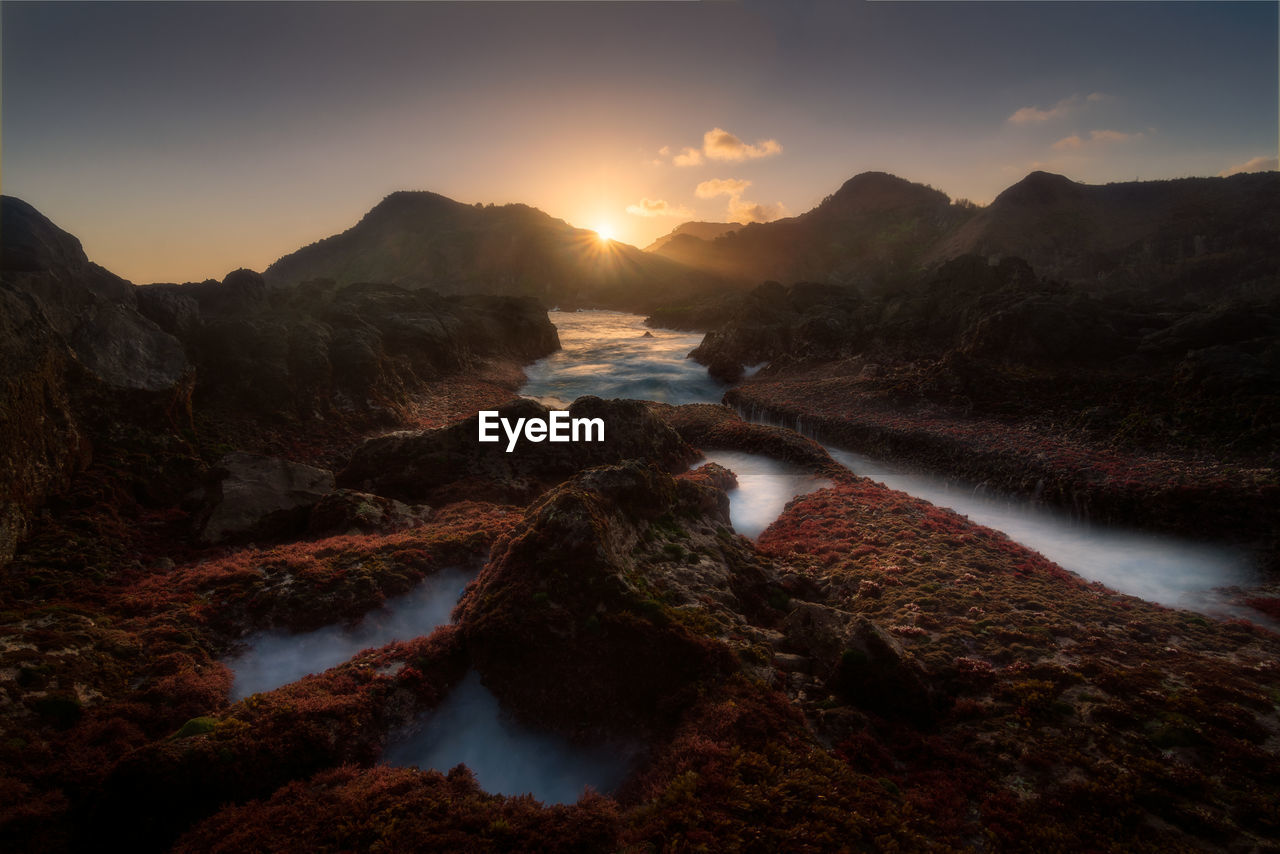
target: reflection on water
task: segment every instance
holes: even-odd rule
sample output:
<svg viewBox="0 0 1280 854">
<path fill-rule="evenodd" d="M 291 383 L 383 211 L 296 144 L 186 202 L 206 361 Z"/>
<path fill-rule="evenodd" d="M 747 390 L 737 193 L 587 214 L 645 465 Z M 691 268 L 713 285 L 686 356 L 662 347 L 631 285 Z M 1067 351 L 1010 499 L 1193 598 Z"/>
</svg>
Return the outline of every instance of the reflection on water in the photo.
<svg viewBox="0 0 1280 854">
<path fill-rule="evenodd" d="M 618 312 L 593 310 L 573 312 L 551 311 L 548 315 L 558 331 L 562 349 L 525 369 L 529 380 L 520 393 L 555 408 L 564 408 L 581 395 L 595 395 L 605 399 L 626 398 L 680 404 L 698 402 L 719 403 L 727 386 L 710 378 L 705 367 L 684 357 L 701 342 L 701 334 L 646 328 L 642 316 Z"/>
<path fill-rule="evenodd" d="M 304 633 L 264 632 L 246 638 L 248 649 L 240 655 L 225 662 L 235 675 L 230 698 L 236 701 L 252 694 L 271 690 L 312 673 L 318 673 L 344 662 L 365 649 L 380 647 L 397 640 L 408 640 L 429 634 L 436 628 L 449 622 L 451 611 L 474 573 L 458 568 L 443 570 L 425 579 L 409 593 L 386 600 L 382 607 L 368 614 L 356 626 L 335 625 Z"/>
<path fill-rule="evenodd" d="M 471 671 L 436 709 L 424 715 L 417 725 L 392 740 L 382 760 L 389 764 L 434 769 L 445 772 L 462 763 L 473 772 L 480 787 L 489 792 L 506 795 L 531 794 L 543 803 L 575 803 L 588 785 L 600 793 L 611 793 L 625 778 L 634 760 L 634 751 L 628 748 L 586 748 L 559 737 L 534 731 L 509 719 L 502 711 L 495 697 L 483 686 L 476 671 Z"/>
<path fill-rule="evenodd" d="M 1098 581 L 1115 590 L 1169 606 L 1186 608 L 1207 613 L 1244 612 L 1224 606 L 1211 592 L 1213 588 L 1254 583 L 1257 576 L 1244 556 L 1226 548 L 1091 523 L 1025 500 L 983 494 L 974 488 L 828 446 L 829 455 L 853 472 L 964 515 L 974 522 L 1003 532 L 1012 539 L 1035 550 L 1061 566 L 1089 580 Z"/>
<path fill-rule="evenodd" d="M 715 462 L 734 472 L 738 481 L 738 487 L 729 491 L 731 523 L 736 531 L 754 540 L 781 514 L 788 502 L 798 495 L 803 495 L 831 485 L 831 481 L 808 473 L 796 467 L 763 455 L 732 451 L 706 451 L 706 460 L 695 463 L 695 467 L 708 462 Z"/>
</svg>

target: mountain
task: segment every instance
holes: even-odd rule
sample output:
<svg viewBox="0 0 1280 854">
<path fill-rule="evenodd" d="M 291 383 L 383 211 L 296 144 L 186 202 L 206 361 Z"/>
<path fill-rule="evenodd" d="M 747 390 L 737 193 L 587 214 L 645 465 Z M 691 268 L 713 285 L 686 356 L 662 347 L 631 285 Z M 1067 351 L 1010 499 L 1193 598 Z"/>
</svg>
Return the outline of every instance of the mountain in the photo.
<svg viewBox="0 0 1280 854">
<path fill-rule="evenodd" d="M 740 223 L 730 223 L 699 221 L 689 221 L 679 225 L 667 234 L 660 237 L 644 248 L 646 252 L 655 252 L 677 237 L 684 235 L 703 241 L 711 241 L 725 234 L 742 227 Z"/>
<path fill-rule="evenodd" d="M 990 257 L 1014 255 L 1027 260 L 1041 275 L 1114 289 L 1125 287 L 1158 288 L 1179 293 L 1217 291 L 1230 282 L 1245 282 L 1275 276 L 1280 255 L 1280 173 L 1247 173 L 1224 178 L 1201 178 L 1094 185 L 1080 184 L 1060 175 L 1036 171 L 1000 194 L 994 201 L 933 247 L 923 260 L 930 266 L 970 252 Z"/>
<path fill-rule="evenodd" d="M 734 279 L 795 281 L 806 280 L 875 288 L 914 272 L 929 249 L 973 215 L 973 208 L 953 204 L 943 192 L 878 171 L 858 174 L 811 211 L 799 216 L 762 224 L 751 224 L 707 242 L 688 234 L 675 236 L 656 251 L 658 255 Z"/>
<path fill-rule="evenodd" d="M 1251 173 L 1227 177 L 1086 185 L 1060 175 L 1036 171 L 1003 192 L 986 208 L 951 202 L 943 193 L 887 174 L 871 172 L 855 176 L 813 210 L 797 217 L 748 226 L 711 240 L 675 233 L 654 251 L 663 257 L 734 279 L 805 281 L 857 286 L 865 293 L 889 292 L 953 259 L 972 253 L 994 261 L 1011 256 L 1026 259 L 1039 274 L 1098 291 L 1136 289 L 1174 297 L 1217 299 L 1227 286 L 1243 293 L 1275 281 L 1280 250 L 1280 173 Z"/>
<path fill-rule="evenodd" d="M 426 285 L 441 293 L 486 293 L 537 297 L 547 303 L 644 309 L 679 294 L 722 288 L 719 278 L 616 241 L 601 242 L 593 231 L 576 228 L 527 205 L 466 205 L 434 193 L 399 191 L 388 196 L 351 228 L 280 258 L 263 273 L 272 286 L 292 285 L 309 280 L 330 279 L 340 285 L 358 282 L 384 282 L 412 288 Z"/>
</svg>

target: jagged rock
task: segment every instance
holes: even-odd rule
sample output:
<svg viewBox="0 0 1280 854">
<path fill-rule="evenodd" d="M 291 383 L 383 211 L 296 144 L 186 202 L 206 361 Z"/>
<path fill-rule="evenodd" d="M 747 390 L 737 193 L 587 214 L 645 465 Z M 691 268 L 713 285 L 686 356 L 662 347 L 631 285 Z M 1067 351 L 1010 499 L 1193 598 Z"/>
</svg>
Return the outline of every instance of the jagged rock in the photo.
<svg viewBox="0 0 1280 854">
<path fill-rule="evenodd" d="M 834 686 L 861 707 L 881 714 L 901 716 L 923 726 L 934 719 L 934 704 L 923 667 L 889 634 L 870 620 L 859 616 L 853 623 L 848 638 L 846 650 L 842 651 Z"/>
<path fill-rule="evenodd" d="M 471 496 L 510 501 L 526 501 L 551 484 L 558 483 L 583 468 L 630 459 L 650 460 L 669 472 L 683 471 L 698 455 L 641 401 L 607 400 L 585 395 L 569 406 L 570 418 L 601 418 L 605 425 L 603 442 L 530 443 L 522 439 L 515 450 L 509 453 L 505 436 L 497 443 L 478 442 L 478 415 L 444 429 L 421 432 L 402 432 L 366 441 L 355 451 L 347 468 L 338 476 L 339 484 L 405 500 L 433 500 L 436 491 L 447 486 L 468 491 Z M 499 416 L 512 422 L 520 418 L 546 420 L 549 411 L 538 402 L 522 398 L 498 410 Z"/>
<path fill-rule="evenodd" d="M 753 629 L 748 618 L 769 609 L 764 602 L 775 576 L 747 542 L 727 532 L 727 506 L 720 490 L 631 461 L 586 471 L 558 487 L 533 506 L 510 537 L 496 546 L 494 556 L 458 607 L 457 620 L 487 686 L 521 716 L 564 730 L 591 729 L 631 732 L 667 720 L 697 693 L 699 682 L 737 668 L 730 647 L 747 657 L 754 641 L 761 650 L 769 647 L 764 634 Z"/>
<path fill-rule="evenodd" d="M 0 196 L 3 244 L 0 274 L 0 420 L 0 563 L 6 562 L 26 533 L 31 510 L 70 484 L 71 476 L 88 466 L 97 434 L 154 435 L 189 425 L 191 371 L 178 342 L 136 311 L 132 284 L 89 262 L 78 242 L 21 200 Z"/>
<path fill-rule="evenodd" d="M 8 561 L 27 532 L 30 512 L 51 493 L 65 487 L 72 475 L 87 466 L 92 454 L 88 436 L 77 418 L 68 389 L 68 378 L 83 373 L 69 348 L 46 321 L 35 299 L 0 281 L 0 363 L 4 368 L 4 382 L 0 384 L 0 566 Z"/>
<path fill-rule="evenodd" d="M 784 650 L 811 661 L 811 674 L 861 708 L 881 714 L 905 717 L 919 724 L 929 723 L 933 716 L 932 697 L 922 668 L 892 636 L 868 619 L 831 607 L 810 602 L 799 602 L 782 622 Z"/>
<path fill-rule="evenodd" d="M 1021 362 L 1056 361 L 1071 360 L 1077 363 L 1097 363 L 1113 359 L 1125 349 L 1125 340 L 1109 324 L 1106 313 L 1098 303 L 1083 296 L 1049 295 L 1031 297 L 979 319 L 965 334 L 960 348 L 968 354 Z"/>
<path fill-rule="evenodd" d="M 823 681 L 829 681 L 835 674 L 846 646 L 853 615 L 828 606 L 810 602 L 800 602 L 788 613 L 781 626 L 786 648 L 813 661 L 813 674 Z"/>
<path fill-rule="evenodd" d="M 423 524 L 429 517 L 431 508 L 424 505 L 412 505 L 375 495 L 340 488 L 324 496 L 312 507 L 309 515 L 308 530 L 310 534 L 319 536 L 352 533 L 385 533 L 408 529 Z"/>
<path fill-rule="evenodd" d="M 81 322 L 70 337 L 69 342 L 85 366 L 104 382 L 117 388 L 156 392 L 172 389 L 181 384 L 191 369 L 180 342 L 131 308 L 120 304 L 99 303 L 86 311 Z"/>
<path fill-rule="evenodd" d="M 235 452 L 222 458 L 212 472 L 213 483 L 207 488 L 204 508 L 198 515 L 198 539 L 207 544 L 255 538 L 272 538 L 305 530 L 311 509 L 334 490 L 334 476 L 329 471 L 276 458 L 240 452 Z"/>
<path fill-rule="evenodd" d="M 487 358 L 509 358 L 523 363 L 549 354 L 559 347 L 558 337 L 542 306 L 535 301 L 510 297 L 444 297 L 426 288 L 411 290 L 386 284 L 358 284 L 340 288 L 323 280 L 271 293 L 254 272 L 241 270 L 227 277 L 226 282 L 176 286 L 151 286 L 146 290 L 165 289 L 144 301 L 160 316 L 169 309 L 159 301 L 167 297 L 199 300 L 201 323 L 187 326 L 183 337 L 200 371 L 200 398 L 226 412 L 305 419 L 322 418 L 334 413 L 368 413 L 396 419 L 411 409 L 413 396 L 427 382 L 473 366 Z"/>
</svg>

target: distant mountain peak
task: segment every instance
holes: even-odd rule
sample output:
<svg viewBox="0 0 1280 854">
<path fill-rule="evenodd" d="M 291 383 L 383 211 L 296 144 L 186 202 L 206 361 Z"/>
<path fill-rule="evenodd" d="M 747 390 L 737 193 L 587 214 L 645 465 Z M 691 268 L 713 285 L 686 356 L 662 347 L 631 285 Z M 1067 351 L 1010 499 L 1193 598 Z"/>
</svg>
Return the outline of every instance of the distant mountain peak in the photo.
<svg viewBox="0 0 1280 854">
<path fill-rule="evenodd" d="M 885 172 L 869 171 L 856 175 L 848 180 L 833 194 L 825 199 L 814 211 L 830 215 L 843 215 L 867 213 L 923 205 L 947 205 L 950 201 L 946 194 L 921 184 L 915 183 Z"/>
<path fill-rule="evenodd" d="M 708 241 L 712 240 L 742 227 L 741 223 L 712 222 L 708 221 L 688 221 L 677 226 L 670 232 L 658 238 L 644 249 L 648 252 L 655 252 L 673 240 L 685 236 Z"/>
<path fill-rule="evenodd" d="M 1078 193 L 1085 187 L 1062 175 L 1043 171 L 1033 171 L 1020 181 L 1008 188 L 997 196 L 994 204 L 1047 204 Z"/>
</svg>

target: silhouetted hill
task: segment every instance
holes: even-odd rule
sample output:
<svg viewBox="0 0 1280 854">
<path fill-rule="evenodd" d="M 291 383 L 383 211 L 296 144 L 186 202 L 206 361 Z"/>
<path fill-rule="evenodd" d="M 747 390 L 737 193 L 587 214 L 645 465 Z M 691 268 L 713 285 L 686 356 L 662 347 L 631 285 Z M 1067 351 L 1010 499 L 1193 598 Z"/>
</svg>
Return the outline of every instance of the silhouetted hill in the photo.
<svg viewBox="0 0 1280 854">
<path fill-rule="evenodd" d="M 1218 295 L 1229 286 L 1275 277 L 1280 268 L 1280 173 L 1251 173 L 1222 178 L 1202 178 L 1095 185 L 1080 184 L 1060 176 L 1037 171 L 1011 187 L 929 252 L 924 261 L 931 265 L 968 253 L 990 256 L 1016 255 L 1025 259 L 1043 274 L 1108 290 L 1125 288 L 1158 289 L 1169 293 Z"/>
<path fill-rule="evenodd" d="M 711 241 L 697 241 L 687 236 L 671 240 L 658 250 L 658 254 L 725 276 L 747 280 L 817 281 L 879 289 L 914 272 L 929 249 L 974 214 L 971 208 L 952 204 L 944 193 L 878 171 L 856 175 L 814 209 L 802 215 L 763 224 L 751 224 Z"/>
<path fill-rule="evenodd" d="M 685 236 L 704 241 L 710 241 L 741 227 L 741 223 L 734 223 L 699 221 L 689 221 L 679 225 L 667 234 L 660 237 L 644 248 L 646 252 L 655 252 L 673 240 Z"/>
<path fill-rule="evenodd" d="M 986 208 L 951 202 L 939 191 L 880 172 L 857 175 L 811 211 L 797 217 L 747 226 L 711 241 L 677 234 L 658 248 L 656 254 L 729 277 L 787 282 L 808 281 L 857 286 L 866 294 L 898 290 L 917 276 L 965 254 L 1025 258 L 1039 273 L 1098 291 L 1137 290 L 1207 300 L 1274 289 L 1280 263 L 1280 173 L 1253 173 L 1228 177 L 1089 185 L 1037 171 L 1003 192 Z"/>
<path fill-rule="evenodd" d="M 290 285 L 309 280 L 330 279 L 340 284 L 380 282 L 409 287 L 429 286 L 442 293 L 484 293 L 538 297 L 549 304 L 579 304 L 642 309 L 661 303 L 666 295 L 713 289 L 722 285 L 714 277 L 618 242 L 602 243 L 591 230 L 575 228 L 528 205 L 466 205 L 430 192 L 397 192 L 388 196 L 350 229 L 281 258 L 263 273 L 270 285 Z"/>
</svg>

